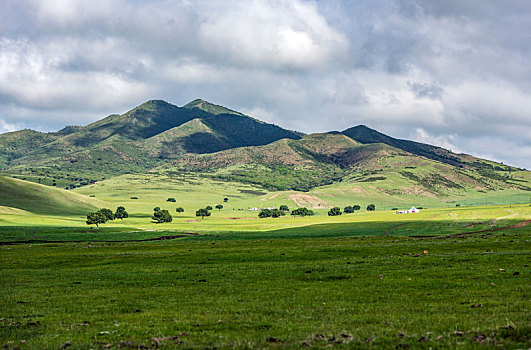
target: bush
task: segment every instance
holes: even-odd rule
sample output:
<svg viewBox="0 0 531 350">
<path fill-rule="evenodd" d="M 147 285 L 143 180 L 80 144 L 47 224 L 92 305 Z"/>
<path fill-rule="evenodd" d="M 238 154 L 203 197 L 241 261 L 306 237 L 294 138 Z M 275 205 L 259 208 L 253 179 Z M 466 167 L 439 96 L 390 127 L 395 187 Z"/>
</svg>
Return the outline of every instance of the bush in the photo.
<svg viewBox="0 0 531 350">
<path fill-rule="evenodd" d="M 176 202 L 176 199 L 174 198 L 169 198 L 168 197 L 167 202 Z"/>
<path fill-rule="evenodd" d="M 184 208 L 181 207 L 177 207 L 176 210 L 177 213 L 183 213 L 184 212 Z"/>
<path fill-rule="evenodd" d="M 355 211 L 358 210 L 362 209 L 361 208 L 360 205 L 354 205 L 353 208 Z"/>
<path fill-rule="evenodd" d="M 338 207 L 333 207 L 333 208 L 329 210 L 328 215 L 329 216 L 338 216 L 342 215 L 341 209 Z"/>
<path fill-rule="evenodd" d="M 208 205 L 210 206 L 206 206 L 205 209 L 208 210 L 212 210 L 213 209 L 212 206 Z"/>
<path fill-rule="evenodd" d="M 373 204 L 369 204 L 367 207 L 367 211 L 375 211 L 375 205 Z"/>
<path fill-rule="evenodd" d="M 155 207 L 153 210 L 156 212 L 161 210 L 160 207 Z"/>
<path fill-rule="evenodd" d="M 354 213 L 354 208 L 351 206 L 347 206 L 344 208 L 344 212 L 345 214 Z"/>
<path fill-rule="evenodd" d="M 288 212 L 289 210 L 288 206 L 286 205 L 280 205 L 279 210 L 284 212 Z"/>
<path fill-rule="evenodd" d="M 163 209 L 163 210 L 154 211 L 154 213 L 152 217 L 153 221 L 154 221 L 157 223 L 172 222 L 172 217 L 168 210 Z"/>
<path fill-rule="evenodd" d="M 131 199 L 136 200 L 139 198 L 134 196 L 132 197 L 129 198 Z"/>
</svg>

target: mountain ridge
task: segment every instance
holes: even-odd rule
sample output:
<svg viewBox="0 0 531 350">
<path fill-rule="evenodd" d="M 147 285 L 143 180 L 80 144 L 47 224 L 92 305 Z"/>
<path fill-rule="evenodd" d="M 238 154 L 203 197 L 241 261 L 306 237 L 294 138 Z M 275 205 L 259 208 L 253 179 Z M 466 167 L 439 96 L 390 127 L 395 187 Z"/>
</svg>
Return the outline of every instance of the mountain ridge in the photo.
<svg viewBox="0 0 531 350">
<path fill-rule="evenodd" d="M 197 98 L 180 108 L 163 100 L 150 100 L 122 114 L 113 114 L 84 126 L 68 126 L 56 132 L 46 133 L 29 130 L 0 134 L 0 172 L 5 175 L 20 176 L 35 182 L 49 183 L 51 178 L 64 188 L 74 188 L 115 176 L 129 173 L 198 171 L 214 177 L 249 182 L 275 189 L 308 190 L 315 187 L 353 179 L 372 181 L 367 172 L 391 172 L 393 176 L 427 187 L 436 192 L 437 180 L 451 188 L 460 188 L 459 182 L 469 182 L 478 188 L 516 187 L 526 190 L 529 186 L 517 182 L 509 183 L 507 179 L 518 169 L 464 154 L 457 154 L 440 147 L 391 137 L 362 124 L 345 130 L 306 135 L 257 120 L 240 112 Z M 431 169 L 432 175 L 410 170 L 409 168 L 422 167 Z M 497 183 L 489 187 L 489 178 Z M 391 171 L 394 165 L 402 172 Z"/>
</svg>

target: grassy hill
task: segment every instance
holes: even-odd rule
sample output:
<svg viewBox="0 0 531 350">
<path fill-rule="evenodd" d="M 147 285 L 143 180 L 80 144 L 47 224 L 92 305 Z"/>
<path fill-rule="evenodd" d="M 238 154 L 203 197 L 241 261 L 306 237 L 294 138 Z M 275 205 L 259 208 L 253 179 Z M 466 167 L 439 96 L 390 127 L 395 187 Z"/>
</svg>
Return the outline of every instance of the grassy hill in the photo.
<svg viewBox="0 0 531 350">
<path fill-rule="evenodd" d="M 0 186 L 1 190 L 0 201 L 0 207 L 4 207 L 4 211 L 9 212 L 8 208 L 14 208 L 38 214 L 55 215 L 71 215 L 78 214 L 82 215 L 96 208 L 102 207 L 105 203 L 95 199 L 79 194 L 60 189 L 33 183 L 26 181 L 0 176 Z"/>
</svg>

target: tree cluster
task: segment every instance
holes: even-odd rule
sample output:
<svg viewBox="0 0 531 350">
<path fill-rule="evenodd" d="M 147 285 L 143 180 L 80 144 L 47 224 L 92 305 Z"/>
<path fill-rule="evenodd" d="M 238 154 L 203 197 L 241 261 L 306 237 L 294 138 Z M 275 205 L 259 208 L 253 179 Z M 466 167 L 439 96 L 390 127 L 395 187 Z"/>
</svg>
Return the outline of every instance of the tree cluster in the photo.
<svg viewBox="0 0 531 350">
<path fill-rule="evenodd" d="M 259 212 L 258 217 L 261 218 L 269 218 L 267 217 L 277 218 L 281 216 L 284 216 L 285 214 L 284 212 L 278 209 L 263 209 Z"/>
<path fill-rule="evenodd" d="M 305 207 L 301 208 L 299 208 L 292 210 L 291 215 L 294 216 L 302 216 L 300 217 L 309 216 L 313 216 L 314 214 L 314 212 L 313 211 L 308 209 Z"/>
<path fill-rule="evenodd" d="M 103 208 L 95 212 L 92 212 L 87 215 L 86 225 L 94 225 L 99 226 L 99 224 L 103 224 L 107 222 L 107 221 L 111 221 L 115 219 L 121 219 L 123 222 L 123 219 L 128 217 L 128 213 L 123 206 L 118 206 L 114 214 L 110 209 Z"/>
<path fill-rule="evenodd" d="M 362 208 L 358 205 L 355 205 L 351 206 L 346 206 L 343 211 L 344 211 L 345 214 L 354 213 L 356 211 L 361 209 Z"/>
</svg>

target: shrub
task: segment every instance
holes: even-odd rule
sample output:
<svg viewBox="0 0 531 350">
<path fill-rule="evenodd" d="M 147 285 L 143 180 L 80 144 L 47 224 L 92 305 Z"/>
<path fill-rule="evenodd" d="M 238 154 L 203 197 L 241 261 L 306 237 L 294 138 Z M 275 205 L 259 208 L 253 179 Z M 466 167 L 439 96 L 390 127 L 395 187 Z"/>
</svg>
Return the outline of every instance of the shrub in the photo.
<svg viewBox="0 0 531 350">
<path fill-rule="evenodd" d="M 167 202 L 176 202 L 176 199 L 174 198 L 169 198 L 168 197 Z"/>
<path fill-rule="evenodd" d="M 205 209 L 208 210 L 212 210 L 213 209 L 212 206 L 208 205 L 210 206 L 206 206 Z"/>
<path fill-rule="evenodd" d="M 344 208 L 344 212 L 345 214 L 354 213 L 354 208 L 351 206 L 347 206 Z"/>
<path fill-rule="evenodd" d="M 375 211 L 375 205 L 373 204 L 369 204 L 367 207 L 367 211 Z"/>
<path fill-rule="evenodd" d="M 177 213 L 183 213 L 184 212 L 184 208 L 181 207 L 177 207 L 176 210 Z"/>
<path fill-rule="evenodd" d="M 289 209 L 287 205 L 280 205 L 279 210 L 285 212 L 289 211 Z"/>
</svg>

